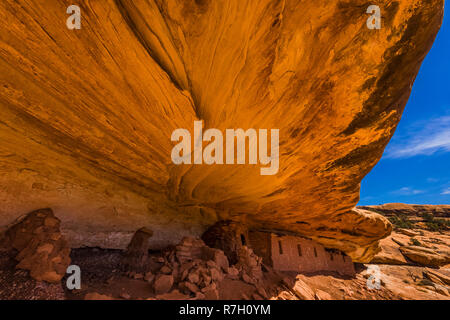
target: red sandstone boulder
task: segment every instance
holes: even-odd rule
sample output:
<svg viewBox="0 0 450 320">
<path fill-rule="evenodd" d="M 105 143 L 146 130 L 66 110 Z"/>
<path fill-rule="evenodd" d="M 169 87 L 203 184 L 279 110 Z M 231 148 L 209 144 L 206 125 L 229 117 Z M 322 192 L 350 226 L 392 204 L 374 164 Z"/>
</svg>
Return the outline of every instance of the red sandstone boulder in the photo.
<svg viewBox="0 0 450 320">
<path fill-rule="evenodd" d="M 249 281 L 253 282 L 252 283 L 256 281 L 261 279 L 263 275 L 262 271 L 261 266 L 262 259 L 255 254 L 254 254 L 253 250 L 245 246 L 244 246 L 239 249 L 237 253 L 238 259 L 236 266 L 241 271 L 242 275 L 247 274 L 252 280 Z M 250 280 L 247 277 L 247 282 Z"/>
<path fill-rule="evenodd" d="M 200 288 L 195 284 L 188 281 L 181 283 L 180 285 L 180 289 L 183 289 L 181 290 L 186 291 L 186 289 L 190 292 L 194 293 L 195 294 L 199 292 L 200 290 Z"/>
<path fill-rule="evenodd" d="M 205 298 L 205 300 L 218 300 L 219 298 L 219 292 L 216 285 L 215 284 L 211 284 L 211 285 L 202 289 L 202 293 L 204 294 Z"/>
<path fill-rule="evenodd" d="M 174 281 L 174 279 L 172 275 L 159 275 L 155 277 L 154 286 L 154 290 L 156 294 L 163 294 L 169 292 L 173 285 Z"/>
<path fill-rule="evenodd" d="M 239 275 L 239 270 L 233 266 L 228 269 L 228 276 L 232 279 L 238 279 Z"/>
</svg>

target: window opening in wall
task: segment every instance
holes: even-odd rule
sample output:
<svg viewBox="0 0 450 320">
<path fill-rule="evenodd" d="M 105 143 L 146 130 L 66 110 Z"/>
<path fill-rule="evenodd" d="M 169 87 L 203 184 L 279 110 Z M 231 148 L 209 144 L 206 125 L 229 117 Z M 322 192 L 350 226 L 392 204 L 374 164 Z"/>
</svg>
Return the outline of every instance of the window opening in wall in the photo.
<svg viewBox="0 0 450 320">
<path fill-rule="evenodd" d="M 300 244 L 297 244 L 298 255 L 301 257 L 302 255 L 302 249 Z"/>
<path fill-rule="evenodd" d="M 283 250 L 281 241 L 278 241 L 279 251 L 280 255 L 283 254 Z"/>
<path fill-rule="evenodd" d="M 316 258 L 317 256 L 317 251 L 315 247 L 314 248 L 314 254 Z"/>
<path fill-rule="evenodd" d="M 246 244 L 246 240 L 244 235 L 242 233 L 241 236 L 241 242 L 244 247 Z"/>
</svg>

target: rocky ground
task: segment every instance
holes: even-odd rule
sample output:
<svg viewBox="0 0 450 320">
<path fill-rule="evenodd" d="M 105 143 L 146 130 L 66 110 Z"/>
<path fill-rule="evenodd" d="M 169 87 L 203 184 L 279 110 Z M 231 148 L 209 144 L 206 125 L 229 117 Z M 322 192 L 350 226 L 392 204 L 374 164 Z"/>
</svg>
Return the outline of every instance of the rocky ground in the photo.
<svg viewBox="0 0 450 320">
<path fill-rule="evenodd" d="M 363 207 L 363 209 L 374 211 L 387 217 L 394 226 L 394 231 L 386 238 L 380 241 L 381 250 L 371 262 L 379 267 L 382 280 L 386 288 L 405 299 L 440 299 L 444 297 L 448 300 L 450 285 L 450 206 L 438 206 L 395 204 L 385 204 L 387 205 Z"/>
<path fill-rule="evenodd" d="M 240 299 L 325 300 L 334 299 L 345 300 L 450 299 L 450 235 L 445 215 L 438 218 L 419 212 L 415 214 L 396 212 L 392 214 L 383 213 L 393 222 L 394 230 L 392 234 L 381 241 L 381 250 L 368 265 L 356 264 L 356 273 L 354 277 L 343 276 L 336 273 L 325 273 L 299 274 L 291 272 L 278 272 L 266 265 L 246 245 L 236 251 L 236 262 L 232 266 L 223 250 L 209 247 L 200 238 L 186 237 L 177 245 L 161 251 L 151 251 L 148 247 L 148 240 L 153 231 L 145 228 L 138 230 L 126 250 L 115 250 L 95 248 L 69 249 L 59 230 L 59 221 L 50 209 L 34 211 L 2 234 L 0 256 L 0 299 L 49 299 L 53 300 L 70 299 L 191 299 Z M 64 271 L 69 264 L 79 266 L 81 271 L 81 289 L 68 290 L 66 283 L 69 277 Z"/>
</svg>

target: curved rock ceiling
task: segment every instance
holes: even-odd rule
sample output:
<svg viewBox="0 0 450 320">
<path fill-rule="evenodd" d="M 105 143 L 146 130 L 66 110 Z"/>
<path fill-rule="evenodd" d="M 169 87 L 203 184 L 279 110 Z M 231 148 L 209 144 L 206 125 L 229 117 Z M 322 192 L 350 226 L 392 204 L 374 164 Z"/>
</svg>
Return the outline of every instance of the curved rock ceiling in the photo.
<svg viewBox="0 0 450 320">
<path fill-rule="evenodd" d="M 378 240 L 390 232 L 389 222 L 374 213 L 353 209 L 359 198 L 360 182 L 380 158 L 399 121 L 421 63 L 431 46 L 442 21 L 444 0 L 419 0 L 381 1 L 382 29 L 367 29 L 367 1 L 291 0 L 151 0 L 81 1 L 82 30 L 69 30 L 66 26 L 68 0 L 7 0 L 0 2 L 0 216 L 3 225 L 34 209 L 50 206 L 62 221 L 62 227 L 73 246 L 90 245 L 121 247 L 126 244 L 132 231 L 147 225 L 154 231 L 154 247 L 176 242 L 186 234 L 199 234 L 218 219 L 236 219 L 254 228 L 297 233 L 310 237 L 327 246 L 345 251 L 357 261 L 365 261 L 377 251 Z M 170 156 L 174 143 L 169 139 L 176 128 L 192 129 L 195 120 L 202 120 L 206 128 L 278 128 L 280 132 L 280 166 L 277 175 L 261 176 L 260 165 L 173 165 Z"/>
</svg>

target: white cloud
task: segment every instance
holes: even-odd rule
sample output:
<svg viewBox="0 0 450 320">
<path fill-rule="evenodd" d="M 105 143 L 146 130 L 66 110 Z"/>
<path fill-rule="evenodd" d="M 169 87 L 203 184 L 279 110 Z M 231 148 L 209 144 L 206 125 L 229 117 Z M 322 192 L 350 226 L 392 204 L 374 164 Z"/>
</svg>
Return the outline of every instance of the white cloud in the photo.
<svg viewBox="0 0 450 320">
<path fill-rule="evenodd" d="M 450 187 L 445 189 L 441 192 L 441 195 L 450 195 Z"/>
<path fill-rule="evenodd" d="M 405 196 L 421 194 L 425 192 L 422 190 L 413 189 L 408 187 L 404 187 L 397 190 L 395 190 L 389 193 L 396 195 L 401 195 Z"/>
<path fill-rule="evenodd" d="M 421 123 L 417 123 L 411 127 L 412 130 L 404 136 L 398 139 L 401 141 L 388 146 L 385 157 L 388 158 L 407 158 L 419 155 L 430 155 L 439 151 L 450 152 L 450 116 L 447 116 Z"/>
</svg>

